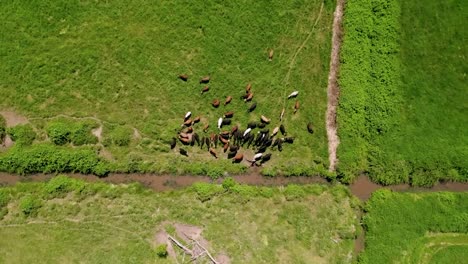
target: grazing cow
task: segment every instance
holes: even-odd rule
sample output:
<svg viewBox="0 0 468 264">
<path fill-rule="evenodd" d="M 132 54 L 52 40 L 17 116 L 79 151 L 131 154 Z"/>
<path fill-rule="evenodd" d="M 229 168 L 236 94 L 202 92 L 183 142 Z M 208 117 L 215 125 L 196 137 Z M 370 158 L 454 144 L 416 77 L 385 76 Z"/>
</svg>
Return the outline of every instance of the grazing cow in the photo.
<svg viewBox="0 0 468 264">
<path fill-rule="evenodd" d="M 309 133 L 313 134 L 314 133 L 314 129 L 312 123 L 309 122 L 307 125 L 307 129 Z"/>
<path fill-rule="evenodd" d="M 207 148 L 208 151 L 210 147 L 210 138 L 206 137 L 205 140 L 205 144 Z"/>
<path fill-rule="evenodd" d="M 271 61 L 272 61 L 274 53 L 274 50 L 272 49 L 270 49 L 268 57 L 270 62 Z"/>
<path fill-rule="evenodd" d="M 218 139 L 224 144 L 228 143 L 229 141 L 229 140 L 222 137 L 223 136 L 218 136 Z"/>
<path fill-rule="evenodd" d="M 211 79 L 210 76 L 206 76 L 204 77 L 201 79 L 200 79 L 199 83 L 202 84 L 203 83 L 204 84 L 209 83 L 210 79 Z"/>
<path fill-rule="evenodd" d="M 300 106 L 299 101 L 296 100 L 294 107 L 294 112 L 293 113 L 295 114 L 299 108 Z"/>
<path fill-rule="evenodd" d="M 259 131 L 261 132 L 259 133 L 264 134 L 268 134 L 269 133 L 269 129 L 267 128 L 265 128 Z"/>
<path fill-rule="evenodd" d="M 278 133 L 279 129 L 279 127 L 275 127 L 273 130 L 272 134 L 271 135 L 272 137 L 276 135 Z"/>
<path fill-rule="evenodd" d="M 232 127 L 231 130 L 231 135 L 235 135 L 233 134 L 238 131 L 238 126 L 236 125 Z"/>
<path fill-rule="evenodd" d="M 202 137 L 201 140 L 200 148 L 203 149 L 204 143 L 205 145 L 206 138 L 204 137 Z"/>
<path fill-rule="evenodd" d="M 200 139 L 198 134 L 197 133 L 193 133 L 192 139 L 193 138 L 192 142 L 196 142 L 200 147 Z"/>
<path fill-rule="evenodd" d="M 262 157 L 263 153 L 258 153 L 254 155 L 253 160 L 257 161 L 258 160 Z"/>
<path fill-rule="evenodd" d="M 216 149 L 210 148 L 209 150 L 210 154 L 216 158 L 218 158 L 217 154 L 215 150 Z"/>
<path fill-rule="evenodd" d="M 242 153 L 237 153 L 233 159 L 233 163 L 239 163 L 243 160 L 243 156 L 244 157 Z"/>
<path fill-rule="evenodd" d="M 261 146 L 258 150 L 257 152 L 260 153 L 262 153 L 266 151 L 267 147 L 268 146 Z"/>
<path fill-rule="evenodd" d="M 185 120 L 182 126 L 183 128 L 184 125 L 187 126 L 187 127 L 192 125 L 192 120 L 190 119 L 186 119 L 188 120 Z"/>
<path fill-rule="evenodd" d="M 280 125 L 280 130 L 282 135 L 286 136 L 286 132 L 285 128 L 283 124 Z"/>
<path fill-rule="evenodd" d="M 184 119 L 185 122 L 189 117 L 190 119 L 190 117 L 192 113 L 189 111 L 185 114 Z"/>
<path fill-rule="evenodd" d="M 209 127 L 209 124 L 208 123 L 204 125 L 203 130 L 205 133 L 206 133 Z"/>
<path fill-rule="evenodd" d="M 221 136 L 226 139 L 229 139 L 230 135 L 230 132 L 228 131 L 223 131 L 220 133 L 220 137 Z"/>
<path fill-rule="evenodd" d="M 229 147 L 229 142 L 226 142 L 223 147 L 223 152 L 225 153 Z"/>
<path fill-rule="evenodd" d="M 247 140 L 246 139 L 247 143 L 247 148 L 249 148 L 253 142 L 255 138 L 254 135 L 250 134 L 249 133 Z"/>
<path fill-rule="evenodd" d="M 291 93 L 288 97 L 288 99 L 297 97 L 297 96 L 299 92 L 297 91 L 295 91 Z"/>
<path fill-rule="evenodd" d="M 266 139 L 263 145 L 266 147 L 270 147 L 272 145 L 273 141 L 273 139 L 271 138 L 267 138 L 269 139 Z"/>
<path fill-rule="evenodd" d="M 228 152 L 228 154 L 227 158 L 230 159 L 236 156 L 237 152 Z"/>
<path fill-rule="evenodd" d="M 216 108 L 218 108 L 220 104 L 220 101 L 218 99 L 214 99 L 212 103 L 212 106 Z"/>
<path fill-rule="evenodd" d="M 285 137 L 284 140 L 284 142 L 292 144 L 293 142 L 294 144 L 294 137 Z"/>
<path fill-rule="evenodd" d="M 198 116 L 194 118 L 193 123 L 195 124 L 199 122 L 200 122 L 201 118 L 202 117 Z"/>
<path fill-rule="evenodd" d="M 224 115 L 225 118 L 232 118 L 234 114 L 234 112 L 232 111 L 228 111 L 230 112 L 226 112 Z"/>
<path fill-rule="evenodd" d="M 281 153 L 282 149 L 282 145 L 283 141 L 282 139 L 279 139 L 278 144 L 278 149 Z"/>
<path fill-rule="evenodd" d="M 223 118 L 219 118 L 218 120 L 218 124 L 217 122 L 218 126 L 217 125 L 218 129 L 221 129 L 223 121 Z"/>
<path fill-rule="evenodd" d="M 224 118 L 222 122 L 223 127 L 225 125 L 230 125 L 232 121 L 230 118 Z"/>
<path fill-rule="evenodd" d="M 282 121 L 284 116 L 285 110 L 285 108 L 283 108 L 281 113 L 280 116 L 280 121 Z"/>
<path fill-rule="evenodd" d="M 202 88 L 201 93 L 202 94 L 209 91 L 210 88 L 208 87 L 210 86 L 206 86 Z"/>
<path fill-rule="evenodd" d="M 261 157 L 261 161 L 260 164 L 262 164 L 268 161 L 269 160 L 270 160 L 272 154 L 270 153 L 268 153 L 266 154 Z"/>
<path fill-rule="evenodd" d="M 232 96 L 227 96 L 226 100 L 225 101 L 224 105 L 226 105 L 230 103 L 232 99 Z"/>
<path fill-rule="evenodd" d="M 255 129 L 257 126 L 257 122 L 253 121 L 252 121 L 248 123 L 247 126 L 248 128 Z"/>
<path fill-rule="evenodd" d="M 230 147 L 230 151 L 233 152 L 237 152 L 239 148 L 238 146 L 232 145 Z"/>
<path fill-rule="evenodd" d="M 245 97 L 244 101 L 247 102 L 251 101 L 254 95 L 254 94 L 250 92 L 249 94 L 248 92 L 246 99 Z"/>
<path fill-rule="evenodd" d="M 189 78 L 187 74 L 180 74 L 178 77 L 182 80 L 186 82 L 188 79 Z"/>
<path fill-rule="evenodd" d="M 247 128 L 243 134 L 244 139 L 246 135 L 249 134 L 252 129 L 250 128 L 251 127 Z"/>
<path fill-rule="evenodd" d="M 246 90 L 246 94 L 249 94 L 251 90 L 252 85 L 250 84 L 252 83 L 248 83 L 245 89 Z"/>
<path fill-rule="evenodd" d="M 266 124 L 261 122 L 257 124 L 257 127 L 260 128 L 265 128 L 266 126 Z"/>
<path fill-rule="evenodd" d="M 179 151 L 180 154 L 188 157 L 188 152 L 184 149 L 180 148 Z"/>
<path fill-rule="evenodd" d="M 174 136 L 171 140 L 170 145 L 171 149 L 174 149 L 176 145 L 176 139 Z"/>
<path fill-rule="evenodd" d="M 193 131 L 193 127 L 191 126 L 189 127 L 187 127 L 186 132 L 187 133 L 192 133 Z"/>
<path fill-rule="evenodd" d="M 272 144 L 272 148 L 273 148 L 278 145 L 278 141 L 279 143 L 280 139 L 275 139 Z"/>
<path fill-rule="evenodd" d="M 262 123 L 269 124 L 271 120 L 266 117 L 262 115 L 261 117 L 261 121 Z"/>
<path fill-rule="evenodd" d="M 248 112 L 251 112 L 255 110 L 257 105 L 255 101 L 254 103 L 251 104 L 248 109 Z"/>
</svg>

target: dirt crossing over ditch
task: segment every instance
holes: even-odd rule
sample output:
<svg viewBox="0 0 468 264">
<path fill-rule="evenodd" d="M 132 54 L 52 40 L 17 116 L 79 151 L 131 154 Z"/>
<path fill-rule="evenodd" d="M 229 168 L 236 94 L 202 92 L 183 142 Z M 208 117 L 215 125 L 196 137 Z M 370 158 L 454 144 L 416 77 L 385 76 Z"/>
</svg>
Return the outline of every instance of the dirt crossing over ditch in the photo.
<svg viewBox="0 0 468 264">
<path fill-rule="evenodd" d="M 330 70 L 328 80 L 327 95 L 328 99 L 326 117 L 326 125 L 328 141 L 329 159 L 329 171 L 335 171 L 337 162 L 338 162 L 336 152 L 339 143 L 339 139 L 337 133 L 337 125 L 336 116 L 339 93 L 338 79 L 339 63 L 339 54 L 342 36 L 342 22 L 344 6 L 344 0 L 337 0 L 337 5 L 334 14 L 332 37 L 332 47 L 330 59 Z"/>
</svg>

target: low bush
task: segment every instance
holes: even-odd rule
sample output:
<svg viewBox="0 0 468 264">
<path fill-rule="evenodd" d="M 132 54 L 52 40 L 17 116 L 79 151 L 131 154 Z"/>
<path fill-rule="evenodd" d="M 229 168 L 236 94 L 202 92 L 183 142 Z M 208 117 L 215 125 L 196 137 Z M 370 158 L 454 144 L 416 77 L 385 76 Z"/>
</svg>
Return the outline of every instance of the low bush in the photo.
<svg viewBox="0 0 468 264">
<path fill-rule="evenodd" d="M 68 177 L 64 175 L 60 175 L 53 178 L 46 183 L 45 182 L 44 189 L 45 195 L 49 198 L 51 198 L 62 197 L 68 193 L 73 191 L 80 192 L 84 189 L 85 183 L 82 181 L 76 180 Z"/>
<path fill-rule="evenodd" d="M 57 120 L 49 123 L 46 129 L 49 138 L 54 144 L 59 145 L 64 145 L 71 142 L 74 146 L 79 146 L 87 144 L 96 144 L 98 141 L 97 137 L 91 133 L 92 129 L 98 125 L 92 121 L 86 121 L 74 122 L 66 120 Z"/>
<path fill-rule="evenodd" d="M 42 201 L 36 196 L 28 194 L 29 195 L 24 196 L 19 202 L 19 206 L 22 213 L 27 216 L 35 216 L 42 205 Z"/>
<path fill-rule="evenodd" d="M 96 127 L 96 123 L 92 122 L 83 121 L 75 124 L 72 130 L 71 137 L 70 136 L 71 141 L 75 146 L 79 146 L 87 144 L 95 144 L 98 142 L 98 138 L 91 133 L 92 129 Z"/>
<path fill-rule="evenodd" d="M 109 171 L 105 161 L 101 160 L 94 150 L 87 148 L 80 148 L 72 149 L 43 143 L 27 147 L 14 147 L 7 152 L 0 156 L 0 171 L 22 174 L 41 173 L 72 172 L 76 172 L 85 174 L 89 174 L 93 173 L 99 176 L 105 176 Z"/>
<path fill-rule="evenodd" d="M 72 129 L 70 125 L 66 123 L 62 122 L 56 121 L 48 124 L 47 129 L 46 127 L 47 134 L 52 143 L 56 144 L 57 145 L 64 145 L 70 142 L 71 140 Z"/>
<path fill-rule="evenodd" d="M 36 137 L 36 133 L 32 127 L 32 126 L 28 124 L 23 124 L 25 125 L 19 125 L 12 127 L 7 130 L 11 138 L 17 145 L 24 146 L 28 146 L 32 144 Z"/>
<path fill-rule="evenodd" d="M 211 199 L 217 195 L 225 191 L 223 187 L 220 185 L 205 183 L 199 182 L 201 183 L 195 183 L 192 187 L 195 191 L 197 194 L 198 199 L 203 202 L 207 201 Z"/>
<path fill-rule="evenodd" d="M 167 245 L 168 244 L 159 244 L 156 248 L 156 253 L 158 257 L 162 258 L 166 258 L 168 256 Z"/>
<path fill-rule="evenodd" d="M 133 131 L 130 127 L 124 126 L 110 125 L 110 124 L 105 126 L 104 133 L 104 145 L 107 146 L 113 145 L 122 147 L 127 146 L 129 145 L 131 140 Z"/>
</svg>

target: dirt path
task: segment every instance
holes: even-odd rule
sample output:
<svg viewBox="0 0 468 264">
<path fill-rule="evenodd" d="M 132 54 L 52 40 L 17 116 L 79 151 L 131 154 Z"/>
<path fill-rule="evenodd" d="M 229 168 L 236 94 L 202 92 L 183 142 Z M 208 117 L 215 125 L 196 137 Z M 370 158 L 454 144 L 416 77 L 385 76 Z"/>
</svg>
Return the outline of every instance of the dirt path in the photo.
<svg viewBox="0 0 468 264">
<path fill-rule="evenodd" d="M 339 54 L 342 36 L 342 22 L 344 6 L 344 0 L 337 0 L 337 5 L 334 14 L 332 37 L 332 48 L 330 60 L 330 70 L 328 80 L 327 94 L 328 96 L 326 119 L 326 125 L 328 141 L 329 157 L 329 171 L 335 171 L 337 162 L 338 162 L 336 152 L 339 143 L 339 139 L 337 133 L 337 125 L 336 116 L 339 93 L 339 88 L 337 80 L 339 68 Z"/>
</svg>

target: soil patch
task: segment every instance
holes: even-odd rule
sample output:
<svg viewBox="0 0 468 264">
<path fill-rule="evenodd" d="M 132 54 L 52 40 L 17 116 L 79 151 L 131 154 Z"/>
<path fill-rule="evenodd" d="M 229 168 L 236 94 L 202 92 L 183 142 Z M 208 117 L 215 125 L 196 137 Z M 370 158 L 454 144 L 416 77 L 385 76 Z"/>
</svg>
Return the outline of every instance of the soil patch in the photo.
<svg viewBox="0 0 468 264">
<path fill-rule="evenodd" d="M 0 144 L 0 152 L 5 151 L 12 146 L 13 146 L 14 142 L 12 140 L 9 135 L 6 135 L 4 139 L 2 144 Z"/>
<path fill-rule="evenodd" d="M 0 111 L 0 115 L 1 115 L 5 118 L 7 127 L 12 127 L 20 124 L 24 124 L 29 123 L 28 119 L 26 117 L 19 114 L 13 111 Z"/>
<path fill-rule="evenodd" d="M 97 128 L 92 130 L 92 134 L 98 138 L 99 142 L 103 141 L 102 140 L 102 135 L 103 127 L 102 125 Z"/>
<path fill-rule="evenodd" d="M 344 0 L 337 0 L 337 5 L 334 14 L 332 37 L 332 48 L 330 60 L 330 70 L 328 80 L 327 94 L 328 98 L 326 117 L 326 125 L 328 141 L 329 157 L 329 171 L 335 171 L 337 162 L 338 162 L 336 152 L 339 143 L 339 139 L 337 133 L 337 125 L 336 116 L 339 93 L 338 79 L 339 63 L 339 54 L 342 37 L 342 23 L 344 4 Z"/>
</svg>

